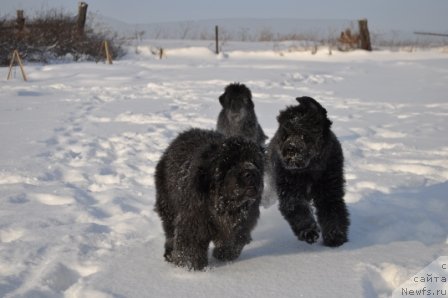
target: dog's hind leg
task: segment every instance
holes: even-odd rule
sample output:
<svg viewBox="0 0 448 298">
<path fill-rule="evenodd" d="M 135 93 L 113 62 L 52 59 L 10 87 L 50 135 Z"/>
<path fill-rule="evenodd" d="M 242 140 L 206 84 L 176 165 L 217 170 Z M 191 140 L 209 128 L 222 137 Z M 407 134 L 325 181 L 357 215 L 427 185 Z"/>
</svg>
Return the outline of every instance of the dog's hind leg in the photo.
<svg viewBox="0 0 448 298">
<path fill-rule="evenodd" d="M 244 228 L 242 231 L 230 239 L 222 239 L 218 238 L 214 240 L 215 247 L 213 250 L 213 257 L 221 261 L 231 261 L 237 259 L 240 255 L 245 245 L 251 242 L 252 239 L 250 234 L 250 230 Z"/>
<path fill-rule="evenodd" d="M 213 257 L 221 261 L 231 261 L 237 259 L 241 253 L 242 250 L 245 244 L 246 243 L 236 243 L 238 244 L 232 243 L 232 244 L 216 242 L 215 244 L 216 246 L 213 250 Z"/>
</svg>

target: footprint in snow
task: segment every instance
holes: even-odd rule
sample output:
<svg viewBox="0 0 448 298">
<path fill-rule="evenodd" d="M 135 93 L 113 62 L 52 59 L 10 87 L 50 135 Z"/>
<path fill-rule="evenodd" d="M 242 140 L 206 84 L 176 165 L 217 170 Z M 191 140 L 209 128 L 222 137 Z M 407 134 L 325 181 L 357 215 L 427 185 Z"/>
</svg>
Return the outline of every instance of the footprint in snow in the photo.
<svg viewBox="0 0 448 298">
<path fill-rule="evenodd" d="M 74 198 L 73 198 L 69 196 L 62 196 L 58 195 L 41 193 L 42 194 L 35 194 L 33 195 L 37 201 L 43 204 L 51 206 L 55 206 L 72 204 L 74 202 Z"/>
</svg>

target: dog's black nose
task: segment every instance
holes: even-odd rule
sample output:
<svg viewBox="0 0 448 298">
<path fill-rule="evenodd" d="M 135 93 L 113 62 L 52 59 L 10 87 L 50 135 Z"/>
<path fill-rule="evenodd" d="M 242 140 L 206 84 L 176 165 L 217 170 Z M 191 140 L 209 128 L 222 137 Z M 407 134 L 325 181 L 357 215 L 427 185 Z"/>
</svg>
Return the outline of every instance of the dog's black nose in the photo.
<svg viewBox="0 0 448 298">
<path fill-rule="evenodd" d="M 285 154 L 286 153 L 290 154 L 296 151 L 296 148 L 294 144 L 290 143 L 288 144 L 284 147 Z"/>
<path fill-rule="evenodd" d="M 285 155 L 289 156 L 302 155 L 305 153 L 306 149 L 306 148 L 305 144 L 297 142 L 293 143 L 291 143 L 287 144 L 284 148 L 284 151 Z"/>
</svg>

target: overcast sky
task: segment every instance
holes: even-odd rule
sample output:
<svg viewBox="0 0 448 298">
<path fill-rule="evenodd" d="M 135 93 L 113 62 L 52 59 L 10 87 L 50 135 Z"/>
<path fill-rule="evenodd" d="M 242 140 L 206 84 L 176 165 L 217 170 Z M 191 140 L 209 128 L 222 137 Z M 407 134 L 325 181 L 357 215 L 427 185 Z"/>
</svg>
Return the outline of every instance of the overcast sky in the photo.
<svg viewBox="0 0 448 298">
<path fill-rule="evenodd" d="M 429 30 L 437 32 L 448 32 L 448 0 L 305 0 L 259 0 L 255 1 L 233 0 L 218 1 L 206 0 L 186 0 L 182 1 L 166 0 L 157 1 L 147 0 L 87 0 L 90 11 L 130 23 L 149 23 L 156 22 L 226 18 L 280 18 L 356 20 L 360 18 L 368 18 L 370 24 L 374 24 L 378 27 L 384 27 L 394 29 L 421 30 Z M 31 15 L 35 12 L 52 8 L 61 9 L 76 14 L 79 1 L 73 0 L 0 0 L 0 16 L 9 15 L 15 15 L 16 9 L 24 9 L 26 14 Z"/>
</svg>

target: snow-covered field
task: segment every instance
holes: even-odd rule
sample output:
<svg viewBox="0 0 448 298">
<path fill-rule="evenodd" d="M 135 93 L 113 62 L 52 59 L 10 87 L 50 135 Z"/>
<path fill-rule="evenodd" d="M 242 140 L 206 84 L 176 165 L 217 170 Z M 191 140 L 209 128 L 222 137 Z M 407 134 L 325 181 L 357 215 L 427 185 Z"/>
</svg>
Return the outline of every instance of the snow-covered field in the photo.
<svg viewBox="0 0 448 298">
<path fill-rule="evenodd" d="M 7 68 L 0 69 L 0 297 L 387 297 L 397 287 L 438 257 L 448 254 L 448 54 L 435 50 L 415 53 L 365 52 L 339 53 L 286 53 L 282 56 L 270 51 L 231 51 L 216 57 L 205 45 L 167 49 L 165 60 L 155 60 L 144 45 L 139 48 L 140 55 L 133 54 L 111 65 L 89 63 L 42 65 L 26 65 L 29 82 L 22 82 L 18 69 L 14 80 L 6 81 Z M 206 272 L 189 272 L 166 263 L 162 258 L 164 238 L 159 219 L 153 210 L 155 192 L 153 179 L 154 167 L 164 149 L 178 133 L 190 127 L 213 128 L 220 108 L 218 98 L 226 85 L 235 81 L 243 82 L 252 90 L 258 118 L 270 138 L 277 128 L 276 119 L 279 110 L 295 102 L 294 97 L 306 95 L 314 97 L 327 108 L 335 132 L 341 140 L 346 159 L 347 201 L 351 216 L 350 242 L 336 249 L 298 242 L 275 206 L 263 210 L 251 242 L 236 261 L 226 264 L 209 257 L 210 264 Z"/>
</svg>

